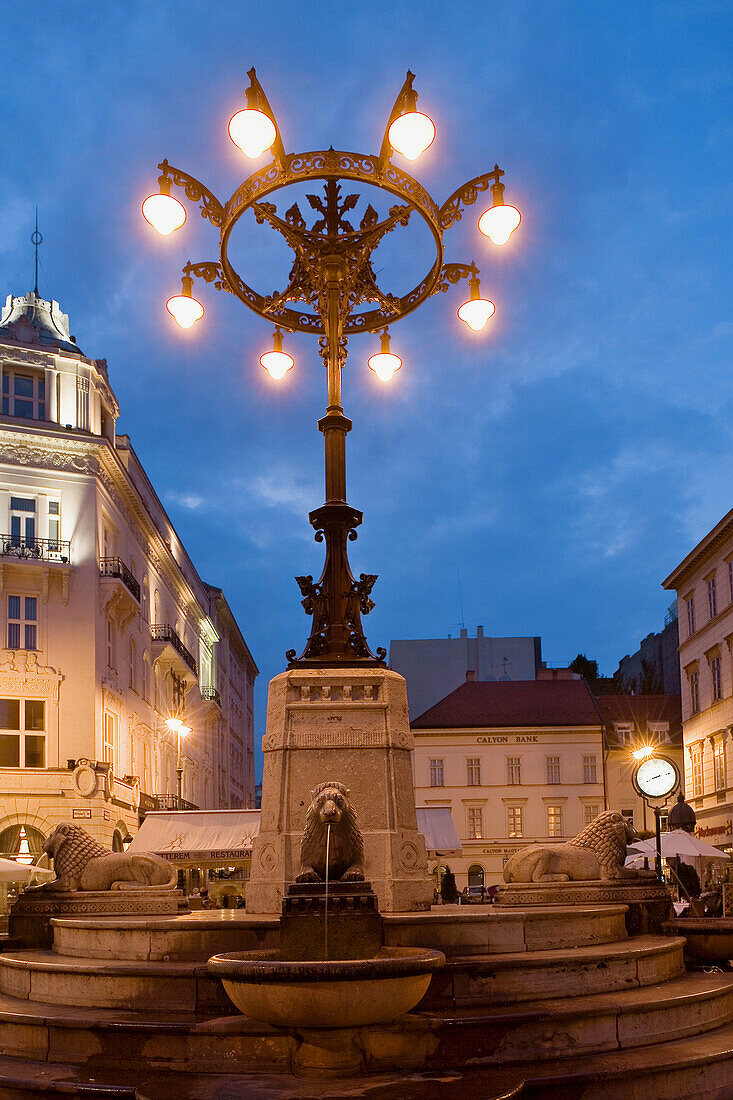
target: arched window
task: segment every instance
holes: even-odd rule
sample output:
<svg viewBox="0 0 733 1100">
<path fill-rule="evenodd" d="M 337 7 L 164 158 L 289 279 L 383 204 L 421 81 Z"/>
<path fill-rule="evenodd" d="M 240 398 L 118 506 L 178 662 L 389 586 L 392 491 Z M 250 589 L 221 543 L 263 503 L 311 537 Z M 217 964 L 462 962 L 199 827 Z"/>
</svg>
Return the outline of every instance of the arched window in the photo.
<svg viewBox="0 0 733 1100">
<path fill-rule="evenodd" d="M 129 645 L 129 687 L 133 690 L 137 691 L 137 649 L 136 644 L 133 638 L 130 638 Z"/>
<path fill-rule="evenodd" d="M 154 592 L 153 604 L 154 620 L 154 625 L 161 625 L 160 612 L 160 603 L 158 590 L 156 589 Z"/>
<path fill-rule="evenodd" d="M 156 663 L 154 667 L 154 705 L 156 710 L 160 711 L 162 699 L 161 693 L 160 672 L 159 665 Z"/>
<path fill-rule="evenodd" d="M 472 865 L 468 870 L 468 887 L 484 887 L 484 868 L 480 865 Z"/>
<path fill-rule="evenodd" d="M 142 591 L 142 612 L 143 622 L 148 625 L 150 621 L 149 616 L 149 583 L 147 577 L 145 577 L 143 582 Z"/>
<path fill-rule="evenodd" d="M 142 696 L 145 702 L 150 702 L 150 659 L 146 650 L 143 655 L 142 670 Z"/>
<path fill-rule="evenodd" d="M 44 855 L 43 848 L 45 837 L 37 828 L 25 823 L 20 823 L 8 827 L 0 833 L 0 856 L 9 859 L 16 859 L 20 856 L 19 862 L 26 864 L 38 864 Z"/>
</svg>

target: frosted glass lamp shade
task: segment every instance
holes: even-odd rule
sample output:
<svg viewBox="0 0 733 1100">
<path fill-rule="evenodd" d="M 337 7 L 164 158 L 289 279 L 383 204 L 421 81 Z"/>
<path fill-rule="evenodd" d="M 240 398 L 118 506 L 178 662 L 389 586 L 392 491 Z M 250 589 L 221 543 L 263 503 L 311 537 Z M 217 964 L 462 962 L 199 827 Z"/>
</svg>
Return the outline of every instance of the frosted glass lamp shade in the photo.
<svg viewBox="0 0 733 1100">
<path fill-rule="evenodd" d="M 236 113 L 230 120 L 228 128 L 230 137 L 234 144 L 249 158 L 255 158 L 271 147 L 276 137 L 276 128 L 271 118 L 262 111 L 256 109 L 248 108 Z"/>
</svg>

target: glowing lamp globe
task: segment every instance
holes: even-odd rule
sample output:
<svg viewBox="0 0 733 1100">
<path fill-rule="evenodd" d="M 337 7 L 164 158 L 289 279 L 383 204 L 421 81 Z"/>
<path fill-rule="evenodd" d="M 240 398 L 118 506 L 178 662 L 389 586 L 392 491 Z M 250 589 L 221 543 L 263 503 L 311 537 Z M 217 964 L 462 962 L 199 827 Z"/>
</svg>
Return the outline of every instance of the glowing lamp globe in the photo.
<svg viewBox="0 0 733 1100">
<path fill-rule="evenodd" d="M 184 726 L 183 722 L 180 718 L 174 717 L 165 718 L 165 724 L 168 729 L 173 732 L 181 731 Z"/>
<path fill-rule="evenodd" d="M 166 304 L 167 310 L 181 328 L 188 329 L 204 315 L 204 306 L 192 296 L 191 292 L 193 280 L 190 276 L 183 276 L 182 281 L 182 294 L 171 297 Z"/>
<path fill-rule="evenodd" d="M 478 224 L 478 229 L 496 245 L 504 245 L 521 222 L 521 215 L 518 209 L 510 205 L 501 203 L 492 206 L 481 215 Z"/>
<path fill-rule="evenodd" d="M 435 125 L 428 115 L 412 110 L 401 115 L 392 122 L 388 132 L 388 139 L 393 149 L 399 153 L 408 160 L 415 161 L 433 143 L 436 133 Z"/>
<path fill-rule="evenodd" d="M 380 352 L 373 355 L 368 359 L 368 366 L 382 382 L 390 381 L 397 370 L 401 368 L 402 364 L 401 358 L 390 351 L 389 343 L 390 339 L 389 334 L 385 331 L 381 336 L 381 345 Z"/>
<path fill-rule="evenodd" d="M 185 208 L 179 200 L 169 194 L 161 193 L 148 196 L 142 205 L 142 213 L 147 222 L 161 235 L 166 236 L 178 229 L 185 223 L 187 217 Z"/>
<path fill-rule="evenodd" d="M 287 353 L 283 352 L 282 347 L 283 336 L 280 330 L 276 328 L 273 338 L 273 350 L 260 356 L 260 362 L 274 380 L 281 380 L 294 365 L 294 358 Z"/>
<path fill-rule="evenodd" d="M 458 317 L 463 321 L 474 331 L 481 331 L 487 322 L 495 314 L 495 304 L 489 300 L 478 297 L 470 299 L 459 308 L 457 312 Z"/>
<path fill-rule="evenodd" d="M 236 113 L 230 120 L 228 127 L 229 135 L 234 144 L 249 158 L 255 158 L 271 147 L 276 137 L 276 128 L 271 118 L 262 111 L 256 109 L 248 108 Z"/>
</svg>

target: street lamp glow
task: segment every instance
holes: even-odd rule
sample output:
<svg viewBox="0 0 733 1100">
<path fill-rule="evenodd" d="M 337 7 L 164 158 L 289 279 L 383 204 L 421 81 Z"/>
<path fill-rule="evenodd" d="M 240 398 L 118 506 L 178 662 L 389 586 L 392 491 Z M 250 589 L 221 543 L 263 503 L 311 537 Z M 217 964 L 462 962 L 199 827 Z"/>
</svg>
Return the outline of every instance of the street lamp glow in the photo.
<svg viewBox="0 0 733 1100">
<path fill-rule="evenodd" d="M 204 306 L 191 294 L 193 281 L 192 277 L 183 275 L 182 280 L 182 291 L 180 295 L 175 295 L 168 299 L 166 306 L 168 311 L 181 328 L 188 329 L 204 315 Z"/>
<path fill-rule="evenodd" d="M 655 750 L 653 746 L 648 745 L 644 745 L 632 752 L 632 755 L 635 760 L 642 761 L 650 758 L 654 756 Z"/>
<path fill-rule="evenodd" d="M 177 731 L 181 737 L 185 737 L 192 733 L 192 728 L 182 723 L 181 724 Z"/>
<path fill-rule="evenodd" d="M 294 358 L 282 350 L 283 335 L 279 328 L 276 328 L 273 337 L 273 350 L 260 356 L 260 362 L 274 380 L 281 380 L 294 365 Z"/>
<path fill-rule="evenodd" d="M 483 213 L 479 219 L 478 229 L 496 245 L 500 246 L 506 243 L 521 221 L 521 215 L 518 209 L 504 202 L 504 187 L 499 178 L 503 173 L 499 171 L 498 165 L 495 165 L 496 181 L 491 185 L 492 199 L 492 206 Z"/>
<path fill-rule="evenodd" d="M 368 359 L 368 365 L 381 381 L 386 382 L 391 380 L 394 374 L 403 365 L 400 357 L 390 351 L 390 336 L 386 329 L 381 335 L 380 352 L 373 355 Z"/>
<path fill-rule="evenodd" d="M 479 280 L 475 275 L 470 281 L 470 296 L 468 301 L 461 305 L 457 311 L 457 316 L 474 331 L 481 331 L 495 312 L 495 304 L 489 300 L 481 298 Z"/>
<path fill-rule="evenodd" d="M 151 195 L 142 203 L 142 213 L 147 222 L 162 236 L 166 236 L 178 229 L 185 223 L 187 215 L 185 208 L 179 200 L 170 194 L 170 179 L 162 180 L 160 193 Z"/>
<path fill-rule="evenodd" d="M 436 131 L 433 121 L 425 114 L 412 109 L 407 111 L 392 122 L 388 134 L 389 142 L 394 149 L 408 160 L 414 161 L 434 142 Z"/>
<path fill-rule="evenodd" d="M 277 133 L 276 128 L 271 118 L 262 111 L 257 109 L 248 108 L 235 113 L 230 120 L 228 126 L 229 135 L 234 144 L 249 158 L 255 158 L 271 147 L 275 140 Z"/>
<path fill-rule="evenodd" d="M 165 718 L 165 724 L 168 729 L 173 732 L 180 732 L 184 726 L 183 722 L 180 718 L 174 717 Z"/>
</svg>

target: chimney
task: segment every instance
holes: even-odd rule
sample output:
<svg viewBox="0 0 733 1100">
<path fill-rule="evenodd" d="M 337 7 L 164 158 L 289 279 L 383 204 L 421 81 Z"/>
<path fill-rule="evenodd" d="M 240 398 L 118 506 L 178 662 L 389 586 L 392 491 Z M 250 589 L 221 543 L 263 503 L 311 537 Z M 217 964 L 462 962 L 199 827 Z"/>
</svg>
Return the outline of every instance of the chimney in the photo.
<svg viewBox="0 0 733 1100">
<path fill-rule="evenodd" d="M 475 670 L 471 669 L 466 671 L 466 682 L 475 682 Z"/>
</svg>

